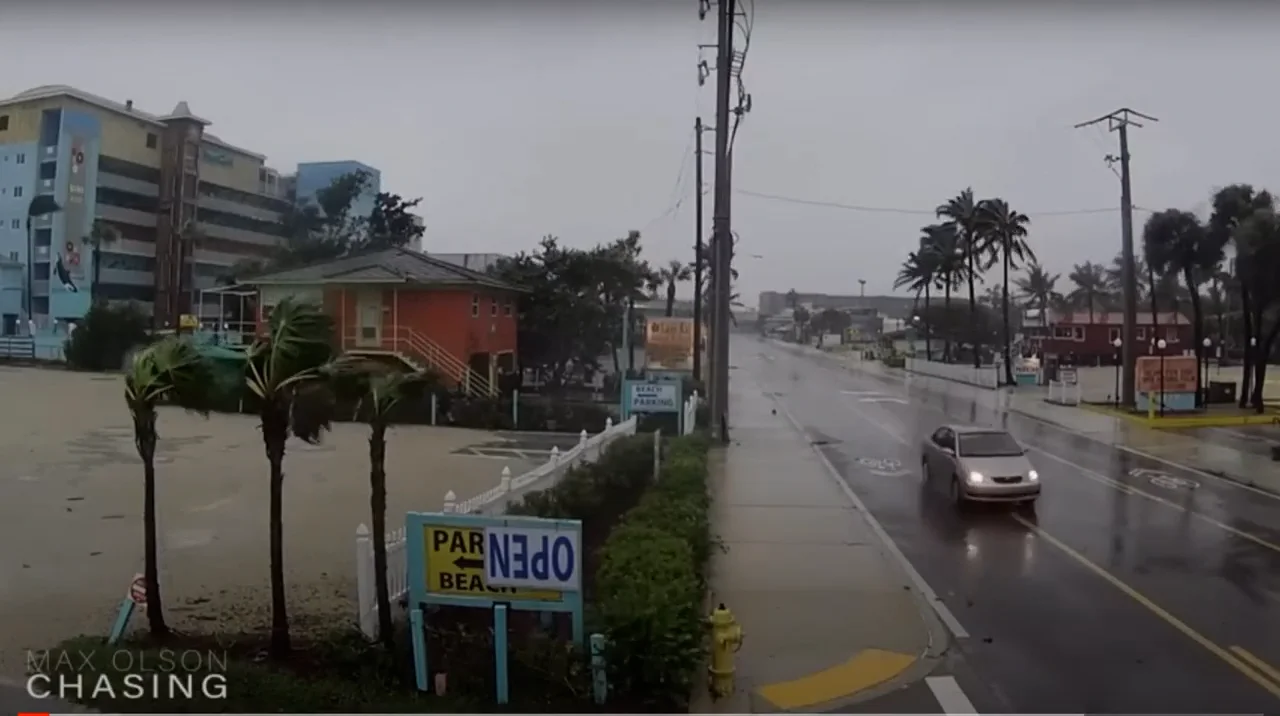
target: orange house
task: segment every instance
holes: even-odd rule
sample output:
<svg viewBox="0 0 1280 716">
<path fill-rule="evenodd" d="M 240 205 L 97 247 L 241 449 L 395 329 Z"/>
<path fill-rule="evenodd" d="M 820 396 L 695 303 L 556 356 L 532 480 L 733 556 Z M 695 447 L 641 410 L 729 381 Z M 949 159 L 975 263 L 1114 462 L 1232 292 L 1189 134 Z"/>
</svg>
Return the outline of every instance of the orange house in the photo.
<svg viewBox="0 0 1280 716">
<path fill-rule="evenodd" d="M 412 250 L 395 248 L 365 252 L 257 277 L 243 282 L 258 289 L 258 321 L 260 327 L 274 306 L 286 298 L 320 304 L 334 319 L 342 351 L 350 354 L 392 357 L 418 370 L 433 369 L 474 395 L 494 395 L 499 374 L 516 370 L 517 330 L 516 300 L 522 289 L 491 277 Z"/>
</svg>

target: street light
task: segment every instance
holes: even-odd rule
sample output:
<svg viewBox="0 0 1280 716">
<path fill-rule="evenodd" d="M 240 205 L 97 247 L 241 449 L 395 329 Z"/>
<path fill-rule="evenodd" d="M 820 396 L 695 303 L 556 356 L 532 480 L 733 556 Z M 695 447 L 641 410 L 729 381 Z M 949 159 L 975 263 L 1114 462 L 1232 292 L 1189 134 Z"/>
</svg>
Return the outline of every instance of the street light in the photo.
<svg viewBox="0 0 1280 716">
<path fill-rule="evenodd" d="M 1120 383 L 1121 355 L 1122 341 L 1119 337 L 1111 341 L 1115 351 L 1114 357 L 1115 367 L 1115 376 L 1113 397 L 1115 405 L 1118 409 L 1120 401 Z"/>
<path fill-rule="evenodd" d="M 1165 377 L 1164 352 L 1167 346 L 1167 341 L 1164 339 L 1160 339 L 1156 342 L 1156 346 L 1160 352 L 1159 368 L 1160 370 L 1159 395 L 1159 412 L 1161 417 L 1163 417 L 1165 406 Z"/>
<path fill-rule="evenodd" d="M 1205 337 L 1202 342 L 1203 349 L 1202 356 L 1202 376 L 1201 386 L 1203 398 L 1202 399 L 1202 406 L 1207 407 L 1209 403 L 1209 388 L 1208 384 L 1209 372 L 1209 355 L 1212 345 L 1212 341 L 1209 337 Z"/>
</svg>

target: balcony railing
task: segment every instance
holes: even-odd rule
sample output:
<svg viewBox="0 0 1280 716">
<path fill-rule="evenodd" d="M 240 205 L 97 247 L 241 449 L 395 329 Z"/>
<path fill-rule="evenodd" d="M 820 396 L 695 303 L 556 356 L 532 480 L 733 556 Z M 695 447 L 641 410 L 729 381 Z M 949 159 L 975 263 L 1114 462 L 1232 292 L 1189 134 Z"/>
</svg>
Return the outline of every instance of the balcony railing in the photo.
<svg viewBox="0 0 1280 716">
<path fill-rule="evenodd" d="M 454 381 L 468 394 L 479 396 L 494 396 L 494 389 L 487 377 L 474 370 L 464 361 L 451 353 L 429 338 L 407 326 L 382 327 L 380 339 L 362 339 L 357 329 L 343 333 L 342 350 L 356 354 L 388 352 L 403 356 L 424 368 L 435 370 L 448 379 Z"/>
</svg>

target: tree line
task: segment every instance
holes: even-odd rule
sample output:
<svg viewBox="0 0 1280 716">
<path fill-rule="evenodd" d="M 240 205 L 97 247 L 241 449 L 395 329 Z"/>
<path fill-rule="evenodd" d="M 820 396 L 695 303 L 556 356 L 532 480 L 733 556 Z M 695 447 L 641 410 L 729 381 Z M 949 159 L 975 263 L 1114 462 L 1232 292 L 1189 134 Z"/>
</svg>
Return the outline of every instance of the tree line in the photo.
<svg viewBox="0 0 1280 716">
<path fill-rule="evenodd" d="M 1273 277 L 1280 275 L 1280 224 L 1272 194 L 1245 184 L 1234 184 L 1214 192 L 1209 218 L 1203 221 L 1192 212 L 1172 207 L 1152 214 L 1142 228 L 1141 255 L 1134 260 L 1140 310 L 1149 311 L 1152 325 L 1160 324 L 1160 314 L 1190 309 L 1196 357 L 1204 360 L 1204 337 L 1228 351 L 1241 353 L 1244 365 L 1239 405 L 1261 411 L 1267 359 L 1273 354 L 1280 331 L 1280 292 Z M 975 296 L 974 284 L 999 261 L 1004 271 L 998 290 L 1007 373 L 1011 373 L 1010 348 L 1009 272 L 1022 267 L 1025 275 L 1013 278 L 1020 306 L 1039 309 L 1087 311 L 1092 321 L 1096 313 L 1122 310 L 1122 256 L 1118 253 L 1109 265 L 1089 261 L 1074 265 L 1066 277 L 1072 287 L 1059 289 L 1061 277 L 1039 264 L 1026 239 L 1030 218 L 1012 211 L 1001 199 L 976 201 L 969 189 L 937 209 L 944 222 L 924 227 L 918 250 L 910 253 L 900 269 L 895 287 L 911 289 L 927 306 L 939 291 L 948 307 L 954 292 L 966 287 L 974 333 L 981 333 L 977 312 L 982 300 Z M 943 349 L 943 360 L 952 359 L 950 342 Z M 932 356 L 927 344 L 931 328 L 926 321 L 926 351 Z"/>
</svg>

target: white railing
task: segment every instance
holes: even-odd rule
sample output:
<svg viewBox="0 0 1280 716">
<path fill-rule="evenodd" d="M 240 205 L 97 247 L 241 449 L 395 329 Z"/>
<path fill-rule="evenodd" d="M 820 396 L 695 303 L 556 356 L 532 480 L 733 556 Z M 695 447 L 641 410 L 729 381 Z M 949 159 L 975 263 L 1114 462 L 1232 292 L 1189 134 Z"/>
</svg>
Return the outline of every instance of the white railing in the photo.
<svg viewBox="0 0 1280 716">
<path fill-rule="evenodd" d="M 687 435 L 692 433 L 696 428 L 697 409 L 699 405 L 700 399 L 696 390 L 684 401 L 683 410 L 682 434 Z"/>
<path fill-rule="evenodd" d="M 591 437 L 584 429 L 580 434 L 578 444 L 563 453 L 553 446 L 548 462 L 520 475 L 513 476 L 509 467 L 503 468 L 496 486 L 474 497 L 459 502 L 454 491 L 447 491 L 442 512 L 464 514 L 482 512 L 495 512 L 506 507 L 511 497 L 533 486 L 544 489 L 554 486 L 573 466 L 598 460 L 605 449 L 618 438 L 636 434 L 637 422 L 635 416 L 615 425 L 610 417 L 603 431 Z M 373 550 L 368 528 L 362 523 L 356 530 L 356 557 L 358 620 L 361 631 L 370 639 L 377 639 L 378 631 Z M 387 533 L 387 580 L 393 610 L 408 593 L 407 572 L 406 536 L 402 528 Z"/>
<path fill-rule="evenodd" d="M 999 385 L 999 366 L 992 365 L 976 368 L 971 365 L 952 363 L 944 363 L 914 358 L 906 358 L 904 367 L 906 371 L 923 375 L 945 379 L 991 389 L 996 389 Z"/>
<path fill-rule="evenodd" d="M 1082 391 L 1079 382 L 1067 382 L 1052 380 L 1048 384 L 1048 390 L 1045 401 L 1056 404 L 1075 406 L 1081 404 Z"/>
</svg>

